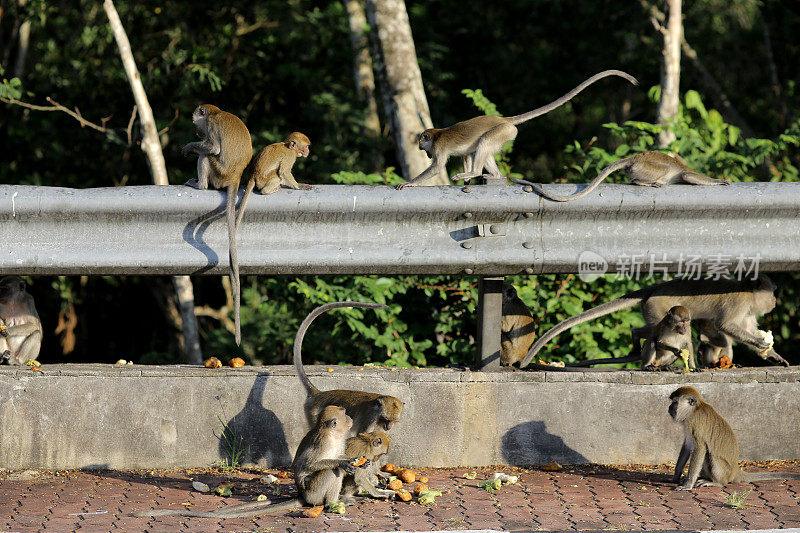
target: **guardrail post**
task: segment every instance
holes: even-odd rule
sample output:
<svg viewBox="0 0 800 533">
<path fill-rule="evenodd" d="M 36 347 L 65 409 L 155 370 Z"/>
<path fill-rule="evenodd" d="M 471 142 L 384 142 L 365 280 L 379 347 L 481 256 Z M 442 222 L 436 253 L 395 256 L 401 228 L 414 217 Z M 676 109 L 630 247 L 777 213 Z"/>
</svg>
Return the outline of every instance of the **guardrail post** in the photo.
<svg viewBox="0 0 800 533">
<path fill-rule="evenodd" d="M 476 365 L 479 370 L 488 371 L 500 371 L 500 352 L 502 308 L 502 285 L 504 281 L 504 277 L 481 277 L 479 281 L 478 330 L 478 351 L 476 355 Z"/>
</svg>

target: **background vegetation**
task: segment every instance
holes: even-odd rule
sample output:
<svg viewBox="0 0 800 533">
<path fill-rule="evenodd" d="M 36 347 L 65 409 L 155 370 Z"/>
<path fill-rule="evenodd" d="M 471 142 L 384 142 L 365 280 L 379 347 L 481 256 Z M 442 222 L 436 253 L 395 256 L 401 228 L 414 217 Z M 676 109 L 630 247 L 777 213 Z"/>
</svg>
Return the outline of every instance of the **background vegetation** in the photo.
<svg viewBox="0 0 800 533">
<path fill-rule="evenodd" d="M 652 147 L 661 40 L 651 24 L 647 2 L 530 0 L 496 2 L 409 0 L 407 5 L 434 125 L 444 126 L 494 108 L 502 114 L 522 113 L 557 97 L 589 75 L 605 68 L 619 68 L 638 76 L 641 88 L 606 79 L 563 107 L 520 128 L 520 136 L 503 156 L 503 169 L 537 181 L 584 181 L 609 161 Z M 189 115 L 198 102 L 211 102 L 244 118 L 257 149 L 296 129 L 308 133 L 314 143 L 310 159 L 298 163 L 296 174 L 313 183 L 394 183 L 395 154 L 387 137 L 373 142 L 361 135 L 365 110 L 355 94 L 346 10 L 339 1 L 231 0 L 219 6 L 186 0 L 136 2 L 117 0 L 117 7 L 127 30 L 159 128 L 172 184 L 183 183 L 194 171 L 194 164 L 180 157 L 180 147 L 194 136 Z M 86 188 L 152 183 L 135 129 L 131 146 L 125 133 L 133 101 L 102 6 L 94 0 L 3 2 L 0 14 L 0 95 L 43 105 L 47 96 L 97 122 L 107 118 L 106 134 L 84 127 L 68 116 L 0 104 L 0 183 Z M 243 346 L 238 349 L 225 325 L 229 311 L 220 277 L 195 277 L 195 301 L 209 312 L 200 315 L 204 355 L 244 355 L 255 363 L 287 363 L 296 327 L 310 308 L 333 299 L 367 299 L 391 304 L 387 311 L 343 310 L 320 318 L 306 340 L 307 361 L 425 365 L 465 364 L 473 360 L 477 279 L 466 277 L 415 277 L 335 276 L 276 278 L 251 276 L 243 279 Z M 705 92 L 697 69 L 684 59 L 681 85 L 683 100 L 675 149 L 701 172 L 738 181 L 789 181 L 798 179 L 800 126 L 798 122 L 800 45 L 800 3 L 792 0 L 685 0 L 685 36 L 744 121 L 744 126 L 714 110 L 716 95 Z M 32 288 L 47 334 L 40 359 L 46 363 L 74 361 L 112 362 L 121 357 L 139 362 L 180 361 L 179 333 L 166 318 L 171 310 L 169 278 L 137 277 L 33 277 Z M 586 283 L 571 275 L 512 278 L 544 330 L 565 317 L 639 286 L 634 282 L 609 279 Z M 549 357 L 568 360 L 629 352 L 629 326 L 642 323 L 635 311 L 586 324 L 559 338 Z M 777 274 L 779 306 L 763 322 L 776 333 L 778 351 L 797 364 L 792 347 L 799 333 L 796 274 Z M 31 43 L 26 65 L 17 82 L 12 77 L 20 22 L 31 21 Z M 379 173 L 369 166 L 378 157 L 386 161 Z"/>
</svg>

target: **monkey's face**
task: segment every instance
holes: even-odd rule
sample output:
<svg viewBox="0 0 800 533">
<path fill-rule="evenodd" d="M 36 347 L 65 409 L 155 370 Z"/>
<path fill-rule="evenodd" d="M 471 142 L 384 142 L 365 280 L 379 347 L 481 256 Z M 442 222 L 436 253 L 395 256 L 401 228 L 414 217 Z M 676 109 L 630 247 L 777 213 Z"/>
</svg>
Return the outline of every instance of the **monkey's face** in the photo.
<svg viewBox="0 0 800 533">
<path fill-rule="evenodd" d="M 399 419 L 402 413 L 403 408 L 403 404 L 399 399 L 392 397 L 386 396 L 379 399 L 380 405 L 382 411 L 378 421 L 379 426 L 385 431 L 389 431 Z"/>
<path fill-rule="evenodd" d="M 433 153 L 433 134 L 432 130 L 426 130 L 420 134 L 418 141 L 419 149 L 424 150 L 429 157 L 432 157 Z"/>
<path fill-rule="evenodd" d="M 696 397 L 692 395 L 680 395 L 672 398 L 668 411 L 673 420 L 680 423 L 686 420 L 692 413 L 698 401 Z"/>
<path fill-rule="evenodd" d="M 16 276 L 7 276 L 0 279 L 0 301 L 7 301 L 17 294 L 23 293 L 26 289 L 26 283 L 20 278 Z"/>
<path fill-rule="evenodd" d="M 204 138 L 207 134 L 207 120 L 209 113 L 209 109 L 207 105 L 199 105 L 194 111 L 192 115 L 192 120 L 194 124 L 196 129 L 196 133 L 199 137 Z"/>
<path fill-rule="evenodd" d="M 370 447 L 373 458 L 377 458 L 384 454 L 388 453 L 389 439 L 388 435 L 384 433 L 380 432 L 374 432 L 371 434 Z"/>
<path fill-rule="evenodd" d="M 300 132 L 293 132 L 287 137 L 286 146 L 290 149 L 295 152 L 296 157 L 308 157 L 310 152 L 310 139 L 304 134 Z"/>
</svg>

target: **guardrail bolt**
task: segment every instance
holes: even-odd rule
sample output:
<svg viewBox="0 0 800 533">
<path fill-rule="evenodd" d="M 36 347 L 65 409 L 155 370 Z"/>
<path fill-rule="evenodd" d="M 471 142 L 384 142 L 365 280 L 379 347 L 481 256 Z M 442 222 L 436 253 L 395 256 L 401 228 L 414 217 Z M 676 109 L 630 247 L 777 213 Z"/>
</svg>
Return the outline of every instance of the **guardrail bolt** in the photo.
<svg viewBox="0 0 800 533">
<path fill-rule="evenodd" d="M 469 219 L 473 217 L 473 213 L 469 212 L 465 212 L 464 214 L 463 212 L 463 217 L 467 219 Z"/>
<path fill-rule="evenodd" d="M 473 245 L 472 244 L 471 242 L 462 242 L 461 245 L 462 248 L 467 249 L 471 249 Z"/>
<path fill-rule="evenodd" d="M 469 275 L 473 274 L 474 270 L 470 268 L 465 268 L 463 272 L 468 275 Z"/>
<path fill-rule="evenodd" d="M 525 212 L 524 215 L 525 218 L 532 218 L 534 217 L 534 213 L 530 212 Z"/>
<path fill-rule="evenodd" d="M 524 269 L 524 270 L 526 274 L 532 274 L 534 273 L 534 269 L 532 267 L 528 267 Z"/>
<path fill-rule="evenodd" d="M 500 233 L 501 229 L 497 224 L 491 224 L 489 228 L 490 233 L 495 234 L 496 234 Z"/>
<path fill-rule="evenodd" d="M 532 192 L 533 192 L 533 187 L 532 187 L 529 185 L 525 185 L 523 188 L 524 191 L 529 193 Z"/>
<path fill-rule="evenodd" d="M 529 241 L 526 241 L 522 243 L 523 247 L 527 249 L 531 249 L 534 247 L 534 243 L 533 243 Z"/>
</svg>

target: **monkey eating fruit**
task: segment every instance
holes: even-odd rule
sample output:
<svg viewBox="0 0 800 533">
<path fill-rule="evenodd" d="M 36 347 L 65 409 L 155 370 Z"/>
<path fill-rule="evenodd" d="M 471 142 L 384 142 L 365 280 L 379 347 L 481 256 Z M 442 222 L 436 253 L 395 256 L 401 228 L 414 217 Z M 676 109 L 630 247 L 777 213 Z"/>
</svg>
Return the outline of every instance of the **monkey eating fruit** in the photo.
<svg viewBox="0 0 800 533">
<path fill-rule="evenodd" d="M 355 459 L 365 459 L 363 463 L 353 463 L 360 467 L 351 474 L 345 475 L 341 494 L 343 503 L 348 504 L 354 503 L 354 497 L 361 488 L 374 498 L 393 498 L 396 491 L 376 488 L 377 477 L 387 478 L 392 476 L 380 470 L 382 459 L 388 451 L 390 441 L 388 435 L 379 431 L 369 433 L 361 433 L 356 436 L 347 439 L 345 453 L 348 458 Z"/>
<path fill-rule="evenodd" d="M 671 401 L 668 411 L 673 420 L 683 426 L 685 431 L 685 439 L 678 457 L 672 481 L 677 484 L 680 480 L 687 461 L 689 461 L 689 471 L 683 482 L 675 490 L 690 490 L 696 487 L 713 486 L 723 486 L 729 483 L 758 481 L 776 479 L 800 479 L 800 474 L 772 472 L 750 473 L 742 471 L 739 465 L 739 447 L 733 430 L 724 418 L 709 404 L 705 402 L 698 391 L 692 387 L 684 386 L 675 390 L 670 396 Z"/>
<path fill-rule="evenodd" d="M 189 181 L 185 184 L 204 191 L 209 185 L 216 189 L 227 189 L 226 216 L 228 229 L 230 274 L 234 303 L 235 339 L 237 345 L 241 345 L 240 302 L 240 286 L 236 237 L 236 205 L 241 177 L 252 156 L 252 142 L 248 129 L 238 117 L 209 104 L 202 104 L 193 111 L 192 119 L 201 141 L 189 143 L 182 148 L 183 157 L 193 153 L 198 156 L 197 169 L 197 178 Z"/>
<path fill-rule="evenodd" d="M 24 280 L 17 276 L 6 276 L 0 279 L 0 319 L 5 327 L 0 333 L 0 364 L 21 365 L 30 360 L 36 360 L 40 351 L 43 332 L 41 321 L 35 307 L 33 298 L 26 290 L 27 286 Z"/>
</svg>

